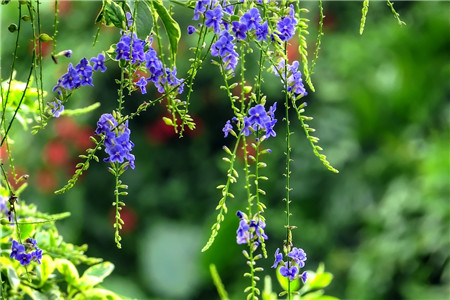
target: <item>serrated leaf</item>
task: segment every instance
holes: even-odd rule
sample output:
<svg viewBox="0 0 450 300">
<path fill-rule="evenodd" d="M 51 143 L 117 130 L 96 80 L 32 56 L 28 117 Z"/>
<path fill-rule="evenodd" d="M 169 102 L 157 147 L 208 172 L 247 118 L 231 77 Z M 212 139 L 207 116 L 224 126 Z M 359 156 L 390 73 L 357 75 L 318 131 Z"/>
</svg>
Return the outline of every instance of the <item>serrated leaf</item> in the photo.
<svg viewBox="0 0 450 300">
<path fill-rule="evenodd" d="M 163 23 L 169 39 L 172 60 L 175 64 L 176 59 L 176 55 L 178 47 L 178 43 L 180 39 L 181 35 L 181 31 L 178 23 L 174 20 L 165 7 L 162 0 L 155 0 L 151 2 L 153 6 L 157 12 Z"/>
</svg>

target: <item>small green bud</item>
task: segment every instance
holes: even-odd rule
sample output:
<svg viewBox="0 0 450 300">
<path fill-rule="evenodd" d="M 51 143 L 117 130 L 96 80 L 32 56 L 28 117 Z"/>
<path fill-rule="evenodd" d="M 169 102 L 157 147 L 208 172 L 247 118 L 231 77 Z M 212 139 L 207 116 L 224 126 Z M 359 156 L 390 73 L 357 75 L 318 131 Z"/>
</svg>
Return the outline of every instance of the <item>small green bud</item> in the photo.
<svg viewBox="0 0 450 300">
<path fill-rule="evenodd" d="M 251 92 L 252 88 L 252 86 L 244 86 L 243 90 L 245 94 L 247 94 Z"/>
<path fill-rule="evenodd" d="M 169 126 L 173 126 L 173 122 L 170 118 L 164 117 L 163 116 L 163 120 L 165 124 Z"/>
<path fill-rule="evenodd" d="M 29 1 L 23 0 L 19 0 L 19 2 L 21 5 L 28 4 Z"/>
<path fill-rule="evenodd" d="M 26 15 L 25 14 L 22 18 L 22 20 L 26 22 L 30 20 L 31 20 L 30 16 Z"/>
<path fill-rule="evenodd" d="M 8 30 L 12 33 L 13 33 L 18 30 L 18 26 L 15 24 L 13 23 L 8 26 Z"/>
<path fill-rule="evenodd" d="M 43 33 L 39 36 L 39 40 L 43 42 L 46 42 L 54 40 L 47 34 Z"/>
</svg>

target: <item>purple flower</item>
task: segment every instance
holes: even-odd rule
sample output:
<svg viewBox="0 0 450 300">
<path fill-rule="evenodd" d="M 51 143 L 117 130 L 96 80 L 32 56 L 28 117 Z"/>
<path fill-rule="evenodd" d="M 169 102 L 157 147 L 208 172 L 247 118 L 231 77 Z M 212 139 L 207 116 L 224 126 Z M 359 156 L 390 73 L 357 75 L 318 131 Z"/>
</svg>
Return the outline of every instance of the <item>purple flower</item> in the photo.
<svg viewBox="0 0 450 300">
<path fill-rule="evenodd" d="M 128 127 L 128 120 L 120 125 L 111 114 L 103 114 L 100 118 L 97 124 L 97 128 L 94 132 L 99 135 L 104 134 L 105 136 L 104 147 L 105 145 L 105 152 L 110 156 L 104 159 L 105 162 L 114 162 L 123 163 L 126 159 L 128 162 L 130 167 L 134 170 L 135 166 L 134 162 L 135 158 L 130 152 L 135 145 L 130 140 L 130 130 Z"/>
<path fill-rule="evenodd" d="M 249 231 L 249 227 L 250 228 L 246 220 L 242 219 L 241 218 L 237 232 L 237 244 L 246 244 L 251 238 L 252 237 Z"/>
<path fill-rule="evenodd" d="M 117 43 L 117 47 L 115 51 L 117 53 L 116 60 L 125 59 L 125 60 L 129 60 L 129 54 L 130 56 L 129 50 L 130 52 L 130 47 L 125 43 L 121 41 L 122 42 Z"/>
<path fill-rule="evenodd" d="M 72 54 L 72 50 L 65 50 L 61 52 L 61 54 L 68 58 L 70 58 Z"/>
<path fill-rule="evenodd" d="M 78 75 L 86 77 L 91 77 L 92 75 L 92 70 L 93 70 L 89 63 L 89 61 L 85 58 L 84 58 L 76 65 L 75 69 L 77 70 Z"/>
<path fill-rule="evenodd" d="M 303 249 L 294 247 L 291 251 L 287 256 L 293 259 L 293 263 L 294 262 L 299 265 L 300 268 L 303 268 L 305 265 L 304 261 L 308 260 L 307 259 L 306 254 Z"/>
<path fill-rule="evenodd" d="M 126 12 L 127 26 L 129 29 L 132 26 L 133 22 L 132 16 L 130 12 Z"/>
<path fill-rule="evenodd" d="M 285 266 L 282 266 L 279 271 L 281 275 L 285 277 L 289 277 L 290 281 L 293 281 L 298 273 L 299 271 L 298 267 L 294 266 L 291 266 L 289 269 L 289 263 L 285 263 Z"/>
<path fill-rule="evenodd" d="M 249 118 L 248 117 L 244 117 L 243 122 L 244 120 L 244 126 L 241 132 L 242 135 L 242 133 L 246 136 L 250 135 L 251 134 L 251 130 L 249 129 L 253 126 L 252 125 L 249 121 Z"/>
<path fill-rule="evenodd" d="M 205 12 L 207 7 L 211 2 L 211 0 L 198 0 L 195 6 L 194 11 L 194 15 L 193 20 L 197 20 L 199 19 L 200 13 L 204 13 Z"/>
<path fill-rule="evenodd" d="M 25 242 L 26 243 L 28 248 L 37 248 L 37 242 L 36 240 L 31 238 L 27 238 Z"/>
<path fill-rule="evenodd" d="M 253 220 L 250 221 L 250 227 L 253 228 L 258 238 L 259 239 L 263 238 L 265 240 L 269 239 L 268 238 L 268 236 L 264 233 L 264 229 L 266 225 L 262 220 L 258 219 L 257 221 Z"/>
<path fill-rule="evenodd" d="M 302 278 L 303 283 L 306 283 L 307 277 L 307 273 L 305 270 L 300 276 L 301 280 Z"/>
<path fill-rule="evenodd" d="M 18 256 L 25 251 L 25 247 L 21 244 L 20 245 L 17 241 L 13 240 L 11 250 L 10 258 L 13 258 L 18 259 Z"/>
<path fill-rule="evenodd" d="M 68 67 L 68 72 L 61 77 L 61 86 L 64 88 L 71 90 L 80 86 L 81 85 L 81 81 L 79 75 L 77 71 L 73 66 L 71 62 Z"/>
<path fill-rule="evenodd" d="M 226 138 L 231 130 L 233 130 L 233 126 L 231 125 L 230 120 L 228 120 L 225 125 L 223 129 L 222 130 L 224 133 L 224 138 Z"/>
<path fill-rule="evenodd" d="M 35 251 L 31 252 L 31 260 L 36 261 L 40 264 L 41 264 L 42 254 L 42 250 L 40 249 L 36 249 Z"/>
<path fill-rule="evenodd" d="M 253 129 L 257 130 L 257 127 L 262 128 L 264 128 L 266 122 L 270 121 L 268 116 L 263 105 L 259 104 L 254 107 L 250 108 L 249 113 L 249 122 L 253 124 Z"/>
<path fill-rule="evenodd" d="M 189 35 L 193 34 L 196 30 L 195 27 L 190 25 L 190 26 L 187 27 L 187 31 Z"/>
<path fill-rule="evenodd" d="M 292 19 L 288 17 L 283 17 L 277 24 L 278 36 L 280 37 L 281 41 L 286 41 L 290 39 L 291 39 L 295 32 L 295 26 L 296 22 L 295 19 Z"/>
<path fill-rule="evenodd" d="M 257 8 L 255 7 L 254 7 L 247 12 L 240 18 L 240 22 L 246 25 L 247 29 L 249 30 L 253 29 L 257 29 L 258 25 L 258 24 L 261 20 L 260 14 Z"/>
<path fill-rule="evenodd" d="M 267 21 L 257 27 L 255 33 L 256 37 L 258 41 L 265 40 L 267 40 L 268 30 L 268 25 Z"/>
<path fill-rule="evenodd" d="M 58 118 L 64 110 L 64 106 L 62 104 L 61 100 L 57 99 L 54 100 L 56 101 L 50 102 L 49 101 L 48 105 L 51 110 L 51 112 L 52 116 Z"/>
<path fill-rule="evenodd" d="M 238 40 L 243 39 L 247 38 L 246 37 L 247 26 L 244 24 L 240 23 L 236 21 L 233 21 L 232 24 L 232 30 L 235 34 L 235 35 Z"/>
<path fill-rule="evenodd" d="M 110 114 L 103 114 L 97 123 L 97 128 L 95 131 L 96 134 L 99 135 L 103 133 L 104 134 L 105 134 L 113 129 L 114 126 L 115 128 L 118 124 L 114 117 Z"/>
<path fill-rule="evenodd" d="M 92 57 L 90 61 L 92 64 L 93 62 L 93 70 L 96 71 L 100 69 L 102 71 L 100 72 L 105 72 L 107 69 L 105 65 L 104 66 L 105 60 L 105 56 L 101 53 L 99 53 L 97 57 Z"/>
<path fill-rule="evenodd" d="M 21 253 L 16 256 L 16 261 L 17 259 L 20 263 L 20 264 L 24 266 L 29 264 L 31 261 L 32 255 L 29 253 Z"/>
<path fill-rule="evenodd" d="M 273 266 L 272 264 L 272 268 L 276 268 L 281 261 L 282 263 L 283 257 L 282 253 L 279 253 L 280 249 L 278 247 L 275 253 L 275 260 Z"/>
<path fill-rule="evenodd" d="M 138 86 L 141 90 L 141 93 L 144 94 L 146 94 L 147 93 L 146 88 L 146 86 L 148 82 L 146 78 L 145 77 L 141 77 L 140 80 L 135 83 L 137 87 Z"/>
<path fill-rule="evenodd" d="M 205 20 L 205 25 L 208 27 L 213 27 L 215 33 L 219 33 L 220 31 L 220 26 L 222 19 L 221 21 L 223 14 L 222 9 L 223 8 L 219 5 L 212 10 L 208 10 L 205 14 L 206 22 Z"/>
</svg>

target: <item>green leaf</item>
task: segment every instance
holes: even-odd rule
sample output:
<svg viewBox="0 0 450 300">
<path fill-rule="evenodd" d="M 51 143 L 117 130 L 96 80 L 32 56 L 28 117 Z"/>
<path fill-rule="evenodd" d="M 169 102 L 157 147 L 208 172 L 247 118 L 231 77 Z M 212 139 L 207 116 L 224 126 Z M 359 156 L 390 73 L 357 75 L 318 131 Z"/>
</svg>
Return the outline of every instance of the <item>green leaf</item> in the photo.
<svg viewBox="0 0 450 300">
<path fill-rule="evenodd" d="M 156 10 L 163 23 L 169 38 L 170 46 L 171 53 L 173 62 L 175 63 L 178 44 L 179 40 L 181 36 L 181 31 L 179 25 L 172 17 L 167 10 L 163 4 L 164 3 L 160 0 L 151 1 L 151 2 Z"/>
<path fill-rule="evenodd" d="M 94 288 L 82 293 L 77 294 L 73 299 L 76 300 L 83 300 L 87 299 L 94 300 L 119 300 L 123 299 L 111 291 L 99 288 Z"/>
<path fill-rule="evenodd" d="M 74 265 L 73 264 L 73 263 L 65 259 L 56 259 L 55 262 L 57 270 L 63 275 L 67 283 L 71 285 L 76 285 L 78 284 L 79 276 L 78 271 Z"/>
<path fill-rule="evenodd" d="M 91 267 L 86 270 L 80 279 L 79 283 L 83 288 L 89 288 L 94 286 L 100 283 L 113 271 L 114 267 L 113 263 L 108 262 L 105 262 L 98 264 Z"/>
<path fill-rule="evenodd" d="M 150 1 L 138 1 L 134 2 L 130 0 L 128 4 L 131 9 L 131 15 L 136 8 L 136 15 L 135 19 L 136 31 L 137 36 L 141 39 L 145 39 L 150 33 L 153 25 L 151 9 L 150 5 Z"/>
<path fill-rule="evenodd" d="M 45 283 L 49 277 L 53 272 L 55 268 L 55 264 L 50 256 L 46 255 L 44 255 L 41 260 L 40 271 L 40 284 L 41 286 L 45 284 Z"/>
<path fill-rule="evenodd" d="M 120 29 L 125 29 L 126 27 L 126 17 L 124 12 L 121 6 L 114 2 L 110 0 L 105 1 L 103 11 L 104 9 L 103 17 L 104 23 L 105 25 L 110 27 L 114 26 Z"/>
<path fill-rule="evenodd" d="M 21 240 L 24 240 L 30 237 L 31 237 L 33 230 L 34 232 L 35 225 L 33 224 L 20 224 L 20 222 L 19 221 L 20 236 Z"/>
<path fill-rule="evenodd" d="M 13 289 L 17 289 L 20 283 L 20 280 L 15 270 L 12 266 L 8 266 L 7 269 L 7 276 L 12 288 Z"/>
<path fill-rule="evenodd" d="M 309 283 L 311 289 L 318 289 L 326 287 L 330 284 L 333 278 L 333 276 L 331 273 L 325 272 L 323 273 L 317 273 L 316 275 Z"/>
</svg>

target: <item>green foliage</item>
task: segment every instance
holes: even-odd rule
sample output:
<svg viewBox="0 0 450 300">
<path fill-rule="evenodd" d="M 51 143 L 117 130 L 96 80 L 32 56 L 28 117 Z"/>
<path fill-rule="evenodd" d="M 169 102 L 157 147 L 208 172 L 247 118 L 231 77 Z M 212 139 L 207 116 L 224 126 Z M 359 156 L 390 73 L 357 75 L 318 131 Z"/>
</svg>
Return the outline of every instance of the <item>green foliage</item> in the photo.
<svg viewBox="0 0 450 300">
<path fill-rule="evenodd" d="M 1 229 L 2 233 L 1 242 L 1 248 L 6 250 L 11 247 L 11 239 L 24 240 L 31 237 L 35 238 L 39 247 L 44 251 L 40 264 L 33 262 L 27 269 L 17 261 L 9 257 L 9 251 L 2 251 L 0 258 L 0 269 L 2 280 L 2 295 L 8 299 L 24 299 L 28 296 L 32 299 L 86 299 L 121 299 L 118 295 L 99 286 L 103 281 L 114 270 L 114 265 L 109 262 L 101 262 L 101 259 L 88 257 L 84 254 L 87 249 L 87 245 L 79 246 L 64 242 L 62 237 L 58 233 L 54 221 L 69 216 L 66 214 L 48 215 L 37 210 L 35 206 L 23 204 L 15 205 L 15 213 L 21 216 L 19 223 L 2 222 Z M 82 264 L 92 265 L 85 270 L 81 278 L 76 265 Z M 15 233 L 16 226 L 20 236 Z"/>
<path fill-rule="evenodd" d="M 178 45 L 181 35 L 181 31 L 178 23 L 174 20 L 165 7 L 162 0 L 153 0 L 155 1 L 150 1 L 157 13 L 159 17 L 163 23 L 168 36 L 170 45 L 171 59 L 174 64 L 176 60 L 176 56 L 178 49 Z"/>
</svg>

